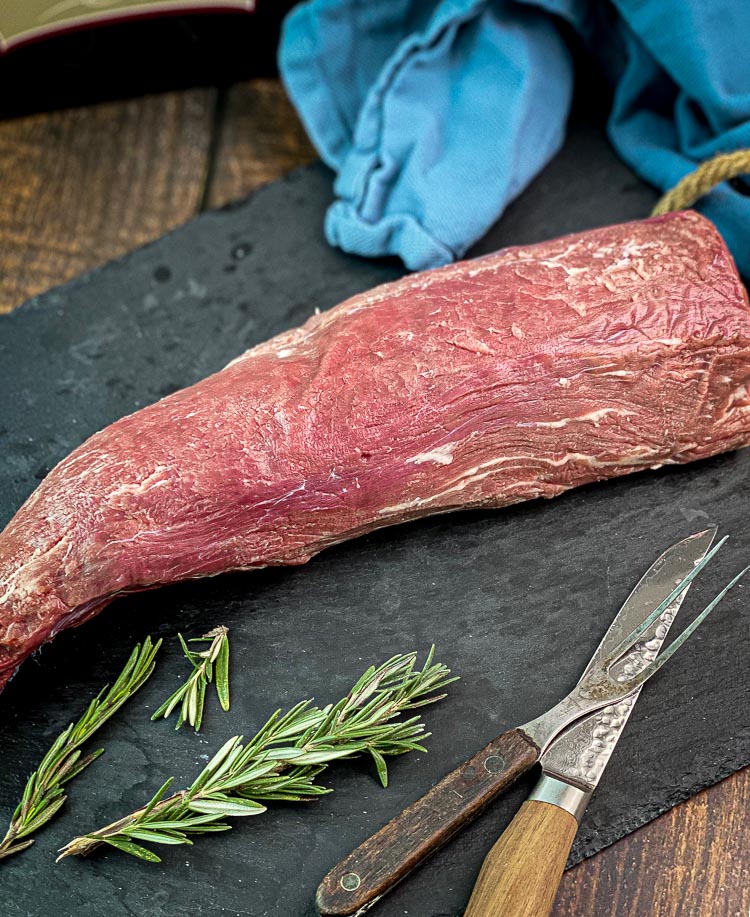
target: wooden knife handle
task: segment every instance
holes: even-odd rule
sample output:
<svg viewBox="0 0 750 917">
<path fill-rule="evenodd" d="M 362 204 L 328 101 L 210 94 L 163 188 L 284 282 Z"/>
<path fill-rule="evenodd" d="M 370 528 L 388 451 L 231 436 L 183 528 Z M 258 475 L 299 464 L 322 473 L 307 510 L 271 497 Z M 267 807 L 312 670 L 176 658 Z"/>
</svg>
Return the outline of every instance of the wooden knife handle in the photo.
<svg viewBox="0 0 750 917">
<path fill-rule="evenodd" d="M 504 733 L 441 780 L 428 792 L 361 845 L 326 876 L 318 888 L 316 901 L 319 913 L 328 917 L 345 917 L 359 913 L 371 905 L 444 844 L 462 827 L 472 820 L 509 784 L 539 759 L 539 748 L 525 733 L 515 729 Z"/>
<path fill-rule="evenodd" d="M 564 809 L 552 804 L 535 800 L 525 802 L 511 823 L 486 857 L 476 883 L 464 917 L 547 917 L 551 911 L 569 852 L 578 827 L 577 819 Z"/>
</svg>

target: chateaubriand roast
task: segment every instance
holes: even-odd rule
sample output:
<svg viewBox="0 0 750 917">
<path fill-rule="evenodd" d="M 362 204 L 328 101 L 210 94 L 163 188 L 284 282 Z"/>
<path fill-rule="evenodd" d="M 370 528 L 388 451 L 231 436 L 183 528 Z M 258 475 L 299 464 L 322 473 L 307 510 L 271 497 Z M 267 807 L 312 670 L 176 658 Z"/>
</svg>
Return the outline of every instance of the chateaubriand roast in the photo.
<svg viewBox="0 0 750 917">
<path fill-rule="evenodd" d="M 26 656 L 64 627 L 81 624 L 119 594 L 229 570 L 302 563 L 324 548 L 370 530 L 430 514 L 471 507 L 502 507 L 521 500 L 558 495 L 571 487 L 640 470 L 706 457 L 750 443 L 750 305 L 731 257 L 712 223 L 691 211 L 572 235 L 411 276 L 361 294 L 246 352 L 217 374 L 122 419 L 85 441 L 49 474 L 0 535 L 0 686 Z"/>
</svg>

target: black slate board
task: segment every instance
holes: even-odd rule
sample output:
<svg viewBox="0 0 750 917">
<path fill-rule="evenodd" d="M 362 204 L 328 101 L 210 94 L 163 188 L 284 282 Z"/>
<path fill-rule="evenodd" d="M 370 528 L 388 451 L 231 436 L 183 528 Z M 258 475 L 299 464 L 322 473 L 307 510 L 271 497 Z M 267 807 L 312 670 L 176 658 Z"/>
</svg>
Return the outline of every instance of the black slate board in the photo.
<svg viewBox="0 0 750 917">
<path fill-rule="evenodd" d="M 750 489 L 750 452 L 581 489 L 551 502 L 535 502 L 505 511 L 455 514 L 380 532 L 328 551 L 303 568 L 232 575 L 155 591 L 117 602 L 84 628 L 61 635 L 25 666 L 0 699 L 4 773 L 0 786 L 0 813 L 10 814 L 26 777 L 54 736 L 102 684 L 117 673 L 132 645 L 147 634 L 168 638 L 158 672 L 136 700 L 99 734 L 108 753 L 72 786 L 69 805 L 31 850 L 6 863 L 0 873 L 4 915 L 44 916 L 310 915 L 316 882 L 339 858 L 496 733 L 542 712 L 572 686 L 619 605 L 643 569 L 668 545 L 714 519 L 735 538 L 693 590 L 689 607 L 698 607 L 747 558 L 746 497 Z M 327 248 L 319 232 L 331 176 L 320 166 L 295 173 L 231 209 L 205 214 L 170 236 L 32 301 L 0 322 L 0 525 L 4 523 L 50 467 L 89 434 L 116 418 L 217 369 L 242 349 L 364 288 L 399 275 L 396 262 L 367 263 Z M 330 774 L 335 793 L 309 806 L 286 806 L 188 848 L 164 848 L 164 866 L 146 865 L 116 852 L 54 865 L 52 852 L 75 833 L 100 826 L 145 801 L 169 773 L 183 786 L 227 736 L 254 731 L 274 707 L 312 694 L 323 702 L 337 698 L 368 663 L 411 648 L 426 650 L 434 640 L 441 658 L 463 676 L 446 701 L 424 712 L 431 728 L 430 753 L 394 761 L 390 790 L 380 790 L 367 763 L 341 764 Z M 584 858 L 750 760 L 746 642 L 750 613 L 739 589 L 644 692 L 576 839 L 571 861 Z M 617 161 L 595 127 L 578 122 L 563 152 L 483 242 L 481 250 L 644 215 L 653 196 Z M 460 914 L 484 855 L 533 783 L 530 777 L 377 907 L 382 917 Z M 193 636 L 222 621 L 232 630 L 233 704 L 226 716 L 211 701 L 201 736 L 147 718 L 185 672 L 174 635 L 178 629 Z"/>
</svg>

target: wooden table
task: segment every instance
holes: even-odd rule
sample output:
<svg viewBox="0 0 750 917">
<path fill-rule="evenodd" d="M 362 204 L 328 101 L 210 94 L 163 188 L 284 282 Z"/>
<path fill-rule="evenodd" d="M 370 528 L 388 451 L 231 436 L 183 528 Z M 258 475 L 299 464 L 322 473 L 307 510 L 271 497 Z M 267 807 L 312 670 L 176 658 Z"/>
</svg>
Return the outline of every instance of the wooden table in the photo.
<svg viewBox="0 0 750 917">
<path fill-rule="evenodd" d="M 39 292 L 155 238 L 205 209 L 222 205 L 316 157 L 277 80 L 256 80 L 226 89 L 202 88 L 28 117 L 0 123 L 0 311 L 7 311 Z M 555 917 L 626 917 L 747 917 L 750 913 L 750 769 L 746 769 L 685 803 L 566 874 L 554 910 Z"/>
</svg>

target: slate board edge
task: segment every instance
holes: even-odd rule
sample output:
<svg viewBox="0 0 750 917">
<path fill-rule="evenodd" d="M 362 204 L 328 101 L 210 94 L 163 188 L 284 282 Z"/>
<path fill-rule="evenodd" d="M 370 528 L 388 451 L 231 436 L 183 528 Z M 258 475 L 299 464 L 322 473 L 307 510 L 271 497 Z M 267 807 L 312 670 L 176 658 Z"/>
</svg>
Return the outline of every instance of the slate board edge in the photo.
<svg viewBox="0 0 750 917">
<path fill-rule="evenodd" d="M 136 256 L 145 251 L 182 232 L 187 228 L 203 222 L 209 222 L 224 213 L 240 210 L 278 184 L 288 184 L 303 179 L 307 173 L 320 170 L 329 171 L 322 161 L 318 161 L 294 168 L 278 179 L 266 181 L 241 197 L 214 208 L 199 212 L 188 219 L 176 225 L 166 232 L 120 255 L 48 288 L 34 295 L 8 312 L 0 313 L 0 322 L 9 320 L 18 315 L 40 307 L 40 301 L 63 290 L 77 290 L 89 284 L 92 279 L 111 269 L 124 267 Z"/>
<path fill-rule="evenodd" d="M 666 814 L 671 810 L 750 765 L 750 755 L 748 755 L 740 765 L 724 764 L 714 777 L 696 781 L 672 796 L 664 803 L 634 809 L 631 819 L 622 818 L 617 830 L 611 829 L 597 832 L 596 849 L 578 850 L 579 846 L 591 846 L 587 843 L 579 845 L 574 841 L 571 853 L 566 865 L 567 870 L 590 858 Z M 585 823 L 585 812 L 581 823 Z M 606 786 L 601 790 L 606 793 Z"/>
</svg>

